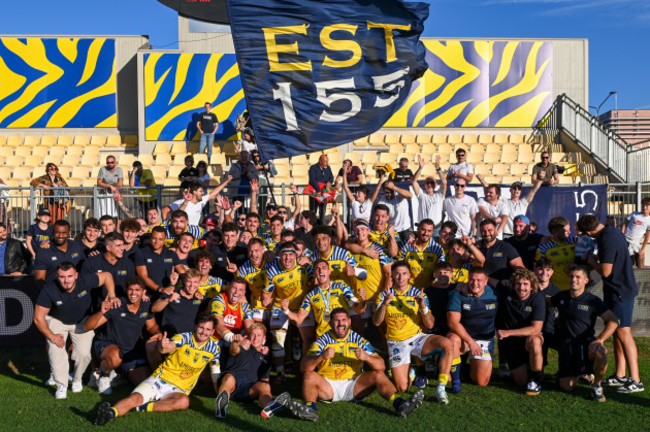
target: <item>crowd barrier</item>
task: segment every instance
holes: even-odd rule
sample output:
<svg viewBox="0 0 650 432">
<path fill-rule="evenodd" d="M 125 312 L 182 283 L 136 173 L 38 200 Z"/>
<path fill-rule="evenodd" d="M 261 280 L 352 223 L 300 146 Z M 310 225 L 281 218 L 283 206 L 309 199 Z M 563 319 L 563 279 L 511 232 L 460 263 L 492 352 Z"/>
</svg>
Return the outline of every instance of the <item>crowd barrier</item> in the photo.
<svg viewBox="0 0 650 432">
<path fill-rule="evenodd" d="M 47 207 L 48 197 L 43 196 L 40 190 L 32 187 L 24 188 L 9 188 L 5 187 L 0 190 L 0 221 L 8 225 L 13 238 L 24 240 L 28 228 L 33 222 L 40 207 Z M 94 187 L 73 187 L 64 189 L 69 197 L 69 209 L 64 217 L 71 223 L 72 236 L 81 233 L 84 221 L 91 217 L 101 218 L 100 203 L 102 196 L 102 188 Z M 650 196 L 650 183 L 607 184 L 607 214 L 614 217 L 620 225 L 631 212 L 639 209 L 642 198 Z M 259 195 L 259 209 L 264 215 L 264 207 L 271 199 L 281 205 L 293 206 L 292 195 L 288 184 L 262 186 Z M 118 216 L 123 219 L 127 217 L 122 209 L 127 209 L 132 217 L 144 218 L 143 207 L 136 188 L 127 188 L 121 190 L 123 206 L 118 212 Z M 156 205 L 159 209 L 182 197 L 178 187 L 157 185 L 156 190 Z M 342 217 L 345 222 L 349 222 L 349 203 L 344 194 L 339 192 L 336 199 L 342 206 Z M 574 184 L 576 185 L 557 185 L 552 189 L 570 190 L 577 191 L 581 188 L 596 187 L 600 185 Z M 483 196 L 481 185 L 470 184 L 468 191 L 477 196 Z M 227 188 L 225 192 L 229 197 L 239 196 L 237 188 Z M 509 197 L 509 185 L 502 185 L 502 194 L 505 199 Z M 303 210 L 308 209 L 308 197 L 303 195 L 301 201 Z M 582 197 L 576 196 L 575 205 L 580 208 Z M 377 185 L 371 184 L 368 189 L 373 190 Z M 401 187 L 408 187 L 409 183 L 401 183 Z M 414 199 L 413 205 L 418 206 Z M 525 186 L 524 195 L 527 191 Z"/>
<path fill-rule="evenodd" d="M 33 323 L 33 315 L 36 299 L 40 288 L 31 276 L 22 276 L 18 277 L 0 277 L 0 347 L 44 345 L 44 339 Z M 650 269 L 635 269 L 635 275 L 640 293 L 636 298 L 632 328 L 634 336 L 641 337 L 650 337 Z M 602 298 L 602 282 L 596 277 L 590 291 Z M 592 272 L 593 277 L 596 272 Z"/>
</svg>

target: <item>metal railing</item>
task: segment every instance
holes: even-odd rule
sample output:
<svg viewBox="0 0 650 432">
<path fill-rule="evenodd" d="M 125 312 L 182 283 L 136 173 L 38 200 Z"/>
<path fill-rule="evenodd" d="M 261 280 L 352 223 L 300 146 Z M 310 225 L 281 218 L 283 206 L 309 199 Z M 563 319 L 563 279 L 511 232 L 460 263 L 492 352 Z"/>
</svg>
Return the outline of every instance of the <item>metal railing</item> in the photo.
<svg viewBox="0 0 650 432">
<path fill-rule="evenodd" d="M 23 240 L 29 227 L 33 223 L 39 209 L 44 206 L 48 207 L 48 197 L 42 195 L 41 190 L 31 187 L 27 188 L 0 188 L 0 220 L 9 226 L 12 237 Z M 66 189 L 69 195 L 69 207 L 64 218 L 70 222 L 73 236 L 80 233 L 85 220 L 92 217 L 101 218 L 99 201 L 106 198 L 101 187 L 75 187 Z M 620 226 L 631 212 L 640 210 L 642 198 L 650 197 L 650 182 L 627 183 L 609 184 L 607 194 L 609 216 L 614 217 Z M 288 185 L 279 184 L 262 187 L 258 196 L 258 209 L 263 215 L 266 204 L 273 200 L 279 205 L 290 207 L 296 206 Z M 130 216 L 144 219 L 143 208 L 136 188 L 122 188 L 122 207 L 117 208 L 115 215 L 123 219 Z M 180 198 L 179 187 L 164 186 L 158 185 L 156 189 L 156 206 L 159 210 L 165 206 Z M 345 222 L 349 222 L 349 203 L 344 194 L 338 194 L 337 201 L 341 206 L 341 214 Z M 307 195 L 300 195 L 299 199 L 303 210 L 309 209 Z M 231 197 L 241 196 L 235 188 L 229 188 L 224 192 Z M 578 185 L 558 185 L 554 187 L 574 187 Z"/>
<path fill-rule="evenodd" d="M 555 135 L 559 130 L 569 134 L 580 148 L 587 153 L 612 175 L 624 181 L 631 181 L 628 170 L 628 155 L 629 145 L 622 137 L 607 127 L 598 119 L 581 106 L 569 98 L 565 93 L 558 96 L 547 113 L 537 125 L 536 129 L 550 135 Z"/>
</svg>

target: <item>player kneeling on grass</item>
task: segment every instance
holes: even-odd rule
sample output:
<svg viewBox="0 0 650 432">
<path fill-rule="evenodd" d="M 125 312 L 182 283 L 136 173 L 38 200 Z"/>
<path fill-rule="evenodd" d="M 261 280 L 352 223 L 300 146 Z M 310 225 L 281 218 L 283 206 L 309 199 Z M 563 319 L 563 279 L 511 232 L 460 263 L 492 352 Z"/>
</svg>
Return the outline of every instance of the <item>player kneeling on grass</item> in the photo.
<svg viewBox="0 0 650 432">
<path fill-rule="evenodd" d="M 544 323 L 546 304 L 544 294 L 538 292 L 538 279 L 532 271 L 521 268 L 516 270 L 510 278 L 509 288 L 500 289 L 498 294 L 497 337 L 502 341 L 502 346 L 511 375 L 518 386 L 527 385 L 526 394 L 531 395 L 538 395 L 541 391 L 541 385 L 543 362 L 543 339 L 541 332 Z"/>
<path fill-rule="evenodd" d="M 330 330 L 315 341 L 300 366 L 304 374 L 303 383 L 303 397 L 307 406 L 296 404 L 288 405 L 292 412 L 301 419 L 318 421 L 316 401 L 320 400 L 333 402 L 359 400 L 364 398 L 376 390 L 385 399 L 392 403 L 399 417 L 405 418 L 422 404 L 424 397 L 423 389 L 417 390 L 407 401 L 398 396 L 396 388 L 384 372 L 385 365 L 383 360 L 366 340 L 350 329 L 351 321 L 347 311 L 339 306 L 330 313 Z M 371 372 L 362 373 L 361 368 L 364 362 L 372 368 Z"/>
<path fill-rule="evenodd" d="M 423 291 L 410 285 L 411 272 L 409 264 L 404 261 L 396 261 L 392 267 L 393 287 L 381 293 L 376 303 L 377 307 L 373 315 L 373 324 L 378 327 L 386 320 L 386 335 L 390 367 L 397 390 L 404 393 L 410 386 L 409 372 L 412 355 L 424 362 L 433 354 L 440 353 L 438 384 L 435 395 L 436 400 L 443 404 L 447 404 L 448 400 L 445 388 L 450 374 L 452 345 L 449 339 L 441 336 L 422 333 L 421 325 L 430 330 L 434 324 L 434 319 L 429 307 L 428 300 Z M 419 366 L 420 376 L 424 376 L 424 364 Z M 426 386 L 425 380 L 420 387 Z"/>
<path fill-rule="evenodd" d="M 263 407 L 261 417 L 270 418 L 286 406 L 297 403 L 292 401 L 289 392 L 282 393 L 273 401 L 269 379 L 271 364 L 268 357 L 269 348 L 265 346 L 266 338 L 266 327 L 261 323 L 253 323 L 249 329 L 249 336 L 235 335 L 229 349 L 229 356 L 226 361 L 217 397 L 215 401 L 216 409 L 215 413 L 217 418 L 225 418 L 229 402 L 231 398 L 238 401 L 246 402 L 257 399 Z"/>
<path fill-rule="evenodd" d="M 472 267 L 469 272 L 466 294 L 456 290 L 451 293 L 448 306 L 447 319 L 448 325 L 452 333 L 449 335 L 454 347 L 460 347 L 459 351 L 453 353 L 455 367 L 452 374 L 452 393 L 460 392 L 460 369 L 461 364 L 460 355 L 469 352 L 470 362 L 470 376 L 473 382 L 481 386 L 487 386 L 491 378 L 494 343 L 495 321 L 497 310 L 497 298 L 488 283 L 488 273 L 483 267 Z"/>
<path fill-rule="evenodd" d="M 130 396 L 121 400 L 112 407 L 109 402 L 104 402 L 99 405 L 95 425 L 103 425 L 119 416 L 124 415 L 133 409 L 137 411 L 169 411 L 184 410 L 188 408 L 190 403 L 189 395 L 199 378 L 204 368 L 210 363 L 212 381 L 216 389 L 216 385 L 219 375 L 220 348 L 217 339 L 212 336 L 216 326 L 216 319 L 208 314 L 202 314 L 197 317 L 194 332 L 177 334 L 169 340 L 166 334 L 159 340 L 159 349 L 160 353 L 167 356 L 165 360 L 152 375 L 137 386 Z"/>
<path fill-rule="evenodd" d="M 570 392 L 575 388 L 579 376 L 585 374 L 595 374 L 590 397 L 595 401 L 602 402 L 606 400 L 601 385 L 602 379 L 607 369 L 607 353 L 603 343 L 613 335 L 618 325 L 617 317 L 605 304 L 601 299 L 591 293 L 584 291 L 589 279 L 589 267 L 577 266 L 569 274 L 570 289 L 559 293 L 551 298 L 551 303 L 558 309 L 560 326 L 559 333 L 559 368 L 558 373 L 559 383 L 562 390 Z M 594 339 L 596 319 L 599 315 L 607 324 L 598 337 Z"/>
</svg>

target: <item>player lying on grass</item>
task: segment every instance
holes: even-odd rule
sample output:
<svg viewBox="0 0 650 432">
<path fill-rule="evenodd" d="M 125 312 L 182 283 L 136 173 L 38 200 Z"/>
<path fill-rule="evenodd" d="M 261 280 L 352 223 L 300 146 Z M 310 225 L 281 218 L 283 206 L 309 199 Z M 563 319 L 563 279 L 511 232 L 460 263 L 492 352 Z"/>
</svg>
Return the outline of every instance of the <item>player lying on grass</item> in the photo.
<svg viewBox="0 0 650 432">
<path fill-rule="evenodd" d="M 424 397 L 423 390 L 419 389 L 407 400 L 399 397 L 396 388 L 384 372 L 385 366 L 384 361 L 366 340 L 350 329 L 351 321 L 347 311 L 340 307 L 333 310 L 330 317 L 330 330 L 315 341 L 300 366 L 304 374 L 303 381 L 303 398 L 307 406 L 289 405 L 293 413 L 301 419 L 317 421 L 319 417 L 317 413 L 316 400 L 331 401 L 331 402 L 361 400 L 376 390 L 380 395 L 394 406 L 398 416 L 405 418 L 422 404 Z M 373 370 L 362 373 L 361 368 L 364 362 Z"/>
<path fill-rule="evenodd" d="M 266 338 L 266 327 L 261 323 L 255 323 L 250 326 L 249 336 L 235 335 L 229 349 L 229 355 L 226 361 L 217 397 L 215 401 L 216 409 L 215 414 L 217 418 L 225 418 L 229 402 L 231 398 L 238 401 L 247 402 L 257 399 L 263 407 L 261 417 L 270 418 L 286 406 L 290 406 L 295 410 L 300 408 L 298 403 L 292 400 L 288 392 L 283 393 L 273 400 L 269 380 L 269 375 L 272 364 L 269 360 L 269 348 L 265 346 Z"/>
<path fill-rule="evenodd" d="M 202 314 L 197 317 L 194 332 L 178 334 L 169 339 L 165 333 L 159 342 L 160 353 L 167 356 L 162 365 L 158 367 L 152 375 L 137 386 L 130 396 L 119 401 L 112 408 L 109 402 L 103 402 L 99 405 L 95 425 L 103 425 L 119 416 L 123 416 L 133 409 L 137 411 L 169 411 L 184 410 L 188 408 L 190 403 L 189 395 L 205 367 L 210 363 L 211 377 L 216 391 L 219 372 L 220 348 L 217 339 L 212 336 L 216 326 L 216 320 L 212 315 Z"/>
</svg>

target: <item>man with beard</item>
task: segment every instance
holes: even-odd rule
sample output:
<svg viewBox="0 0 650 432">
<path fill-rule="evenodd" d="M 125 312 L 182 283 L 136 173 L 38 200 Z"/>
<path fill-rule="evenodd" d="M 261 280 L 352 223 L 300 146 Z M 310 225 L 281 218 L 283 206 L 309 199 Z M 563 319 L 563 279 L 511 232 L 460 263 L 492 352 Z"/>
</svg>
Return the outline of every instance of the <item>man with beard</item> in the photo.
<svg viewBox="0 0 650 432">
<path fill-rule="evenodd" d="M 512 217 L 509 213 L 509 209 L 505 201 L 501 200 L 501 189 L 499 185 L 493 184 L 489 184 L 484 187 L 485 194 L 485 198 L 480 198 L 477 204 L 478 205 L 479 215 L 482 220 L 493 220 L 497 223 L 495 234 L 497 239 L 503 239 L 503 230 L 507 224 L 508 219 Z M 479 177 L 484 185 L 486 183 Z"/>
<path fill-rule="evenodd" d="M 455 287 L 459 283 L 467 283 L 469 279 L 469 270 L 475 266 L 482 266 L 485 261 L 485 257 L 474 243 L 474 240 L 466 235 L 459 239 L 453 238 L 448 244 L 447 260 L 452 266 L 452 274 L 450 284 Z"/>
<path fill-rule="evenodd" d="M 263 295 L 266 284 L 266 272 L 271 263 L 266 262 L 266 251 L 264 247 L 264 241 L 258 238 L 253 238 L 249 243 L 249 248 L 248 252 L 249 260 L 245 262 L 242 266 L 238 268 L 238 276 L 244 278 L 247 282 L 250 293 L 250 299 L 252 310 L 252 317 L 257 322 L 268 324 L 271 313 L 272 297 Z"/>
<path fill-rule="evenodd" d="M 224 223 L 222 227 L 222 240 L 219 244 L 211 246 L 210 250 L 215 257 L 215 264 L 212 270 L 212 275 L 219 277 L 226 281 L 231 281 L 236 273 L 239 267 L 247 260 L 248 252 L 246 245 L 242 243 L 238 242 L 238 230 L 236 225 L 232 223 Z"/>
<path fill-rule="evenodd" d="M 373 211 L 373 221 L 370 227 L 369 238 L 372 241 L 377 243 L 386 249 L 388 256 L 392 257 L 397 256 L 399 250 L 393 226 L 388 224 L 390 213 L 389 208 L 383 204 L 377 204 Z M 353 254 L 358 254 L 362 253 L 367 256 L 374 259 L 379 257 L 371 248 L 363 248 L 355 244 L 354 240 L 351 239 L 347 241 L 346 248 Z"/>
<path fill-rule="evenodd" d="M 367 341 L 350 329 L 351 321 L 345 309 L 337 308 L 332 310 L 329 324 L 330 330 L 317 339 L 310 348 L 308 354 L 302 361 L 301 368 L 304 372 L 303 383 L 303 397 L 308 407 L 289 407 L 301 419 L 317 421 L 319 417 L 316 408 L 316 401 L 321 400 L 333 402 L 342 401 L 361 400 L 376 390 L 382 397 L 393 405 L 399 417 L 405 418 L 422 405 L 424 398 L 423 390 L 417 390 L 407 401 L 398 396 L 396 388 L 384 373 L 385 367 L 384 361 Z M 361 368 L 365 362 L 373 371 L 362 372 Z"/>
<path fill-rule="evenodd" d="M 515 248 L 522 260 L 524 267 L 532 270 L 536 252 L 543 237 L 541 234 L 535 233 L 531 233 L 529 228 L 530 222 L 528 217 L 522 214 L 518 214 L 513 221 L 513 235 L 505 240 L 509 244 Z"/>
<path fill-rule="evenodd" d="M 54 223 L 51 244 L 46 248 L 41 247 L 36 252 L 36 257 L 34 265 L 34 276 L 36 280 L 53 281 L 57 276 L 57 269 L 60 264 L 64 262 L 69 262 L 78 268 L 84 258 L 84 246 L 78 242 L 70 241 L 70 224 L 64 220 L 59 220 Z"/>
<path fill-rule="evenodd" d="M 217 340 L 212 337 L 216 326 L 215 318 L 208 314 L 201 314 L 196 320 L 194 332 L 178 334 L 169 339 L 165 333 L 158 343 L 158 350 L 161 355 L 167 355 L 165 361 L 152 375 L 137 386 L 130 396 L 121 400 L 112 407 L 109 402 L 103 402 L 99 405 L 95 425 L 103 425 L 113 420 L 118 416 L 123 416 L 132 410 L 148 412 L 167 412 L 187 409 L 190 404 L 189 394 L 194 387 L 205 367 L 210 364 L 212 380 L 216 391 L 219 370 L 220 348 Z"/>
<path fill-rule="evenodd" d="M 483 266 L 488 273 L 490 286 L 495 287 L 502 281 L 508 280 L 515 268 L 524 267 L 521 258 L 515 249 L 509 244 L 501 240 L 497 240 L 497 229 L 496 222 L 491 219 L 486 219 L 480 223 L 481 239 L 478 244 L 479 249 L 485 258 L 485 262 Z"/>
<path fill-rule="evenodd" d="M 227 347 L 233 340 L 235 334 L 241 334 L 248 330 L 253 323 L 250 307 L 245 297 L 246 289 L 246 281 L 240 277 L 235 277 L 228 285 L 225 291 L 217 295 L 210 303 L 209 309 L 216 319 L 217 323 L 215 334 L 219 339 L 225 342 L 222 346 Z"/>
<path fill-rule="evenodd" d="M 467 235 L 471 237 L 475 236 L 476 232 L 476 221 L 479 210 L 475 199 L 465 194 L 467 182 L 464 178 L 458 178 L 454 186 L 454 191 L 455 195 L 450 197 L 445 198 L 443 206 L 448 219 L 456 224 L 459 230 L 456 234 L 457 239 L 463 235 Z"/>
<path fill-rule="evenodd" d="M 513 227 L 514 221 L 511 216 L 520 215 L 525 215 L 529 206 L 533 201 L 534 197 L 541 186 L 543 182 L 540 178 L 533 186 L 525 197 L 521 198 L 522 192 L 522 188 L 523 186 L 521 182 L 514 182 L 510 188 L 510 199 L 505 201 L 508 208 L 508 212 L 511 217 L 508 220 L 503 232 L 506 238 L 514 234 Z"/>
<path fill-rule="evenodd" d="M 430 219 L 424 219 L 420 221 L 416 234 L 415 239 L 412 243 L 401 243 L 399 258 L 405 261 L 410 265 L 412 276 L 410 283 L 417 288 L 424 289 L 431 285 L 434 271 L 436 263 L 443 258 L 443 250 L 433 238 L 433 234 L 435 227 L 434 222 Z"/>
<path fill-rule="evenodd" d="M 387 180 L 386 174 L 382 171 L 380 175 L 379 182 L 369 201 L 375 202 L 380 189 L 384 191 L 384 197 L 378 201 L 378 204 L 382 204 L 389 209 L 389 218 L 388 223 L 394 226 L 395 231 L 399 234 L 402 240 L 405 240 L 405 235 L 412 227 L 408 203 L 413 196 L 409 190 L 400 188 L 395 185 L 393 181 Z"/>
<path fill-rule="evenodd" d="M 194 236 L 188 232 L 184 232 L 178 237 L 176 247 L 171 248 L 169 249 L 177 254 L 179 263 L 182 267 L 188 268 L 188 261 L 189 255 L 195 242 Z"/>
<path fill-rule="evenodd" d="M 338 246 L 332 245 L 332 231 L 330 227 L 324 226 L 317 226 L 312 232 L 316 246 L 316 253 L 311 256 L 312 263 L 319 259 L 326 260 L 332 271 L 331 279 L 335 282 L 343 282 L 349 285 L 349 283 L 353 277 L 363 280 L 367 279 L 367 272 L 362 268 L 358 264 L 350 252 Z"/>
<path fill-rule="evenodd" d="M 544 323 L 546 303 L 544 295 L 538 292 L 538 282 L 534 272 L 521 268 L 513 273 L 510 279 L 509 288 L 502 287 L 498 293 L 497 336 L 501 343 L 502 348 L 501 352 L 505 354 L 508 367 L 515 383 L 520 386 L 526 385 L 526 394 L 533 396 L 539 395 L 541 391 L 541 385 L 543 362 L 543 337 L 541 333 Z"/>
<path fill-rule="evenodd" d="M 105 252 L 90 257 L 84 261 L 82 273 L 107 273 L 111 274 L 115 286 L 116 296 L 123 297 L 126 292 L 126 282 L 129 277 L 135 275 L 135 267 L 132 261 L 124 257 L 124 239 L 122 235 L 114 231 L 104 239 Z M 104 292 L 93 298 L 95 306 L 98 306 L 107 294 L 104 288 Z"/>
<path fill-rule="evenodd" d="M 188 225 L 188 214 L 182 210 L 174 210 L 171 214 L 171 221 L 164 225 L 166 236 L 165 247 L 172 247 L 176 246 L 178 239 L 182 233 L 187 232 L 193 236 L 195 240 L 192 249 L 195 249 L 199 247 L 199 241 L 205 234 L 205 230 L 196 225 Z"/>
</svg>

